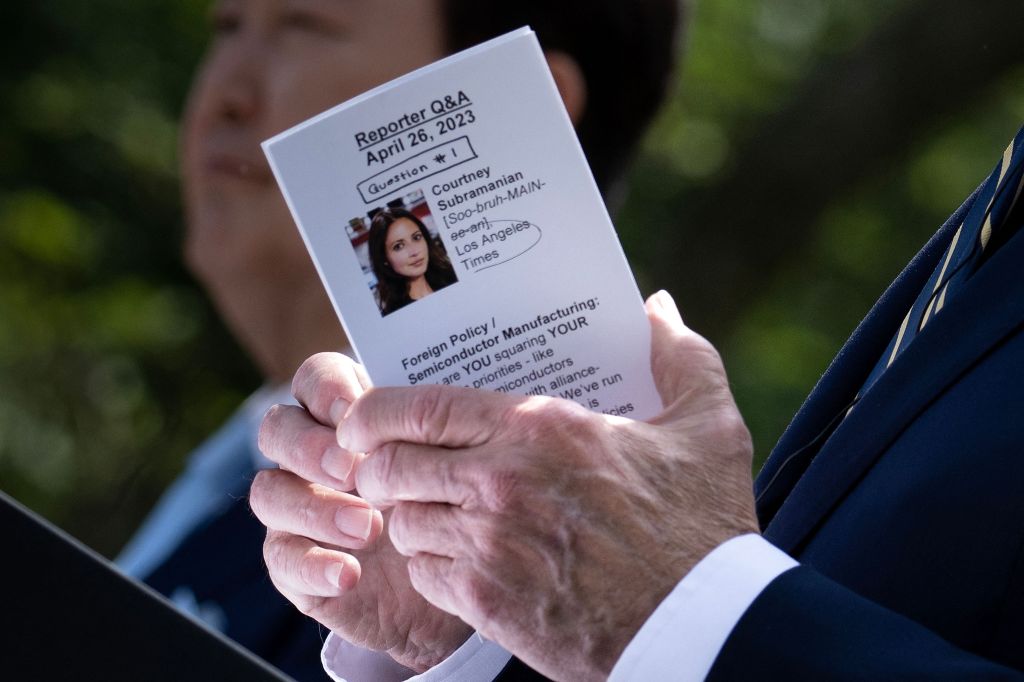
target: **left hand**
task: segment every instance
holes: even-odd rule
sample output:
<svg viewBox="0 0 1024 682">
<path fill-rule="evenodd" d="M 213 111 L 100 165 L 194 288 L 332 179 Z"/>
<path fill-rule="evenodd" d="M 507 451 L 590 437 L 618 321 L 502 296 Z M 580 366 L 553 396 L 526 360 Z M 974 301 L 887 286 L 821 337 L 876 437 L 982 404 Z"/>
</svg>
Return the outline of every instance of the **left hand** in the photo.
<svg viewBox="0 0 1024 682">
<path fill-rule="evenodd" d="M 646 303 L 652 327 L 652 369 L 666 409 L 651 421 L 639 422 L 589 412 L 575 403 L 553 398 L 512 396 L 467 389 L 434 386 L 372 389 L 355 401 L 339 428 L 339 441 L 347 450 L 371 453 L 355 472 L 359 493 L 373 504 L 394 508 L 388 530 L 396 549 L 409 557 L 411 584 L 433 604 L 459 617 L 550 677 L 579 680 L 606 678 L 629 641 L 671 589 L 707 553 L 729 538 L 758 530 L 751 490 L 751 440 L 732 398 L 719 356 L 708 342 L 684 326 L 668 294 L 659 293 Z"/>
<path fill-rule="evenodd" d="M 369 385 L 359 366 L 341 355 L 323 352 L 307 360 L 296 374 L 292 392 L 304 407 L 276 406 L 267 412 L 260 430 L 260 449 L 281 468 L 261 471 L 254 480 L 250 493 L 251 509 L 268 529 L 263 554 L 273 583 L 299 610 L 324 624 L 339 636 L 360 647 L 384 652 L 405 666 L 421 672 L 445 659 L 465 641 L 473 631 L 456 617 L 428 603 L 410 584 L 406 557 L 397 553 L 387 537 L 378 538 L 386 519 L 360 497 L 344 492 L 354 487 L 352 471 L 358 464 L 360 455 L 337 447 L 334 427 L 354 399 Z"/>
</svg>

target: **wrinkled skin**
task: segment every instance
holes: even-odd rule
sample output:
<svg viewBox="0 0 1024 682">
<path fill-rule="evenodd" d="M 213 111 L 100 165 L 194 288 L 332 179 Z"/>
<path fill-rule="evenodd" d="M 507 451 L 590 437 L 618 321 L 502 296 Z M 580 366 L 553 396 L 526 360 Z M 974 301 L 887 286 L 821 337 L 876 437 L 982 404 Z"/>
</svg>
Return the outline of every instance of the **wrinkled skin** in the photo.
<svg viewBox="0 0 1024 682">
<path fill-rule="evenodd" d="M 254 479 L 249 500 L 254 513 L 268 528 L 263 554 L 276 588 L 304 613 L 316 619 L 343 638 L 359 646 L 387 653 L 404 666 L 421 672 L 443 660 L 469 636 L 471 628 L 457 618 L 431 605 L 411 587 L 406 558 L 397 552 L 387 536 L 381 536 L 385 518 L 361 498 L 345 492 L 353 488 L 354 475 L 352 469 L 361 457 L 338 447 L 332 425 L 368 383 L 357 364 L 333 362 L 334 354 L 313 356 L 299 371 L 292 389 L 308 409 L 279 405 L 267 412 L 260 433 L 260 449 L 279 464 L 282 469 L 262 471 Z M 347 513 L 352 521 L 348 533 L 342 531 L 336 521 L 338 513 Z M 331 357 L 330 366 L 321 370 L 323 357 Z M 321 395 L 309 395 L 314 384 Z"/>
<path fill-rule="evenodd" d="M 722 364 L 713 346 L 684 326 L 668 294 L 660 293 L 646 303 L 652 330 L 652 369 L 666 409 L 647 423 L 600 415 L 560 399 L 511 396 L 451 387 L 371 388 L 344 407 L 348 408 L 336 432 L 343 451 L 370 453 L 353 467 L 361 497 L 379 508 L 392 509 L 387 536 L 407 561 L 411 585 L 433 605 L 455 615 L 547 675 L 559 679 L 601 679 L 607 676 L 630 639 L 681 577 L 720 542 L 757 529 L 751 485 L 751 441 L 729 390 Z M 311 358 L 295 378 L 307 397 L 326 405 L 337 394 L 322 377 L 353 368 L 346 358 L 325 354 Z M 274 581 L 287 582 L 303 572 L 305 558 L 295 549 L 267 559 Z M 263 430 L 281 442 L 295 442 L 296 433 L 271 417 Z M 332 629 L 346 617 L 317 611 Z"/>
</svg>

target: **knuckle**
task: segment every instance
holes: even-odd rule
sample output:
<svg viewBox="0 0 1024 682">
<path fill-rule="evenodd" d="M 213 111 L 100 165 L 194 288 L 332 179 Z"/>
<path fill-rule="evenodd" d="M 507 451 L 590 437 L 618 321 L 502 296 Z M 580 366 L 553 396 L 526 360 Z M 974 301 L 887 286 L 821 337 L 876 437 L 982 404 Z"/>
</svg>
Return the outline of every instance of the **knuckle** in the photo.
<svg viewBox="0 0 1024 682">
<path fill-rule="evenodd" d="M 273 500 L 274 496 L 272 492 L 276 483 L 275 478 L 280 472 L 273 470 L 260 470 L 255 476 L 250 486 L 249 501 L 250 508 L 257 517 L 266 525 L 267 513 L 267 502 Z"/>
<path fill-rule="evenodd" d="M 679 342 L 684 350 L 706 354 L 710 357 L 718 357 L 717 351 L 712 343 L 704 337 L 690 329 L 687 333 L 683 334 L 679 337 Z"/>
<path fill-rule="evenodd" d="M 327 598 L 308 595 L 304 595 L 302 599 L 293 600 L 293 603 L 302 614 L 319 621 L 326 620 L 323 616 L 329 601 Z"/>
<path fill-rule="evenodd" d="M 290 602 L 298 608 L 299 602 L 302 598 L 301 595 L 295 593 L 288 585 L 281 581 L 279 577 L 272 571 L 268 574 L 271 583 L 278 592 L 282 595 Z"/>
<path fill-rule="evenodd" d="M 697 350 L 703 354 L 708 365 L 718 368 L 723 366 L 721 355 L 717 348 L 707 340 L 702 337 L 696 336 L 695 343 Z"/>
<path fill-rule="evenodd" d="M 481 492 L 478 486 L 469 486 L 469 490 L 463 482 L 476 480 L 472 472 L 480 468 L 479 463 L 472 461 L 459 461 L 453 458 L 441 458 L 432 463 L 434 473 L 444 499 L 452 501 L 459 501 L 464 504 L 474 505 L 478 503 Z"/>
<path fill-rule="evenodd" d="M 737 409 L 729 409 L 724 420 L 724 427 L 727 433 L 733 438 L 739 441 L 750 441 L 750 433 L 741 415 Z"/>
<path fill-rule="evenodd" d="M 409 575 L 410 582 L 414 589 L 421 594 L 425 595 L 433 592 L 438 588 L 439 583 L 446 584 L 446 581 L 442 581 L 432 565 L 433 559 L 427 555 L 423 554 L 415 554 L 408 559 L 407 568 Z"/>
<path fill-rule="evenodd" d="M 284 560 L 284 549 L 282 540 L 280 536 L 274 533 L 268 533 L 263 544 L 263 554 L 265 565 L 272 576 L 279 577 L 284 575 L 287 566 Z"/>
<path fill-rule="evenodd" d="M 402 554 L 406 554 L 410 548 L 405 541 L 409 538 L 409 521 L 408 517 L 409 511 L 407 505 L 398 505 L 392 512 L 388 522 L 388 533 L 393 545 L 398 552 Z"/>
<path fill-rule="evenodd" d="M 601 438 L 604 422 L 593 413 L 575 402 L 565 401 L 558 401 L 557 406 L 557 412 L 553 416 L 556 431 L 562 441 L 569 445 L 564 450 L 568 452 L 580 451 L 587 452 L 592 450 L 596 442 Z"/>
<path fill-rule="evenodd" d="M 487 629 L 499 614 L 500 610 L 497 591 L 493 585 L 492 581 L 476 570 L 470 572 L 465 578 L 464 592 L 469 605 L 475 614 L 478 627 L 482 630 Z"/>
<path fill-rule="evenodd" d="M 366 494 L 380 493 L 394 483 L 392 478 L 395 473 L 395 463 L 400 446 L 396 443 L 386 443 L 376 450 L 361 463 L 359 473 L 359 483 L 369 483 Z"/>
<path fill-rule="evenodd" d="M 481 525 L 475 537 L 476 551 L 479 558 L 488 564 L 503 565 L 503 556 L 507 550 L 506 536 L 495 522 L 488 522 Z"/>
<path fill-rule="evenodd" d="M 341 378 L 345 376 L 345 366 L 352 361 L 342 354 L 333 352 L 320 352 L 306 359 L 295 374 L 292 384 L 292 392 L 300 403 L 322 418 L 327 414 L 330 401 L 335 397 L 347 395 L 346 382 Z"/>
<path fill-rule="evenodd" d="M 250 505 L 257 517 L 269 528 L 299 533 L 310 538 L 329 539 L 335 537 L 334 526 L 331 516 L 332 508 L 329 492 L 302 481 L 293 474 L 278 470 L 269 470 L 259 473 L 250 493 Z M 285 486 L 285 478 L 293 479 Z"/>
<path fill-rule="evenodd" d="M 286 583 L 282 582 L 278 576 L 271 572 L 269 576 L 271 582 L 277 591 L 285 597 L 300 613 L 324 623 L 329 615 L 328 609 L 329 599 L 293 591 Z"/>
<path fill-rule="evenodd" d="M 533 397 L 512 408 L 511 420 L 518 428 L 526 440 L 545 442 L 553 438 L 574 438 L 590 434 L 594 428 L 594 414 L 573 401 L 543 397 Z"/>
<path fill-rule="evenodd" d="M 265 413 L 258 430 L 258 449 L 273 460 L 274 452 L 275 437 L 279 426 L 280 416 L 282 405 L 272 405 Z"/>
<path fill-rule="evenodd" d="M 327 445 L 325 435 L 329 435 L 329 432 L 325 434 L 323 427 L 313 426 L 309 426 L 298 432 L 292 442 L 292 446 L 290 454 L 293 461 L 298 462 L 302 462 L 308 459 L 319 459 Z"/>
<path fill-rule="evenodd" d="M 750 457 L 752 453 L 753 447 L 752 437 L 750 432 L 738 410 L 732 408 L 723 420 L 723 430 L 729 442 L 733 447 L 731 449 L 736 455 L 745 459 Z"/>
<path fill-rule="evenodd" d="M 303 497 L 296 508 L 296 519 L 298 526 L 311 536 L 318 537 L 330 537 L 334 535 L 334 531 L 327 516 L 328 512 L 320 495 L 314 493 Z"/>
<path fill-rule="evenodd" d="M 451 391 L 440 385 L 424 386 L 416 392 L 411 403 L 411 408 L 408 413 L 408 418 L 412 420 L 409 426 L 413 433 L 418 434 L 426 443 L 439 443 L 445 441 L 445 436 L 448 431 L 452 415 L 452 400 Z"/>
<path fill-rule="evenodd" d="M 723 405 L 715 412 L 713 422 L 713 431 L 718 441 L 731 445 L 740 444 L 750 440 L 750 435 L 742 416 L 730 401 Z"/>
<path fill-rule="evenodd" d="M 589 467 L 606 449 L 606 423 L 600 416 L 571 401 L 556 399 L 545 399 L 525 402 L 519 406 L 514 417 L 517 435 L 531 453 L 537 453 L 534 457 L 524 459 L 521 463 L 529 463 L 528 469 L 537 475 L 553 474 L 552 465 L 563 471 L 580 467 Z"/>
<path fill-rule="evenodd" d="M 317 353 L 303 361 L 299 368 L 294 375 L 291 387 L 292 393 L 301 401 L 302 397 L 313 382 L 313 378 L 318 374 L 318 367 L 322 360 L 323 353 Z"/>
<path fill-rule="evenodd" d="M 592 413 L 587 410 L 577 403 L 570 400 L 550 400 L 546 406 L 546 415 L 549 420 L 557 424 L 567 424 L 571 426 L 575 426 L 582 422 L 586 422 Z"/>
<path fill-rule="evenodd" d="M 475 609 L 480 610 L 490 601 L 491 589 L 489 582 L 477 571 L 472 571 L 466 576 L 464 588 L 467 600 L 472 604 Z"/>
<path fill-rule="evenodd" d="M 506 465 L 485 473 L 483 484 L 482 497 L 492 511 L 501 512 L 516 511 L 520 506 L 521 495 L 526 482 L 526 475 L 512 465 Z"/>
<path fill-rule="evenodd" d="M 510 407 L 508 416 L 506 420 L 509 426 L 520 439 L 529 442 L 535 441 L 544 434 L 546 423 L 545 415 L 549 405 L 554 401 L 545 397 L 534 396 Z"/>
<path fill-rule="evenodd" d="M 377 466 L 385 466 L 390 470 L 399 453 L 399 443 L 395 442 L 389 442 L 382 445 L 374 452 L 374 456 L 377 460 Z"/>
<path fill-rule="evenodd" d="M 295 563 L 293 567 L 296 575 L 302 584 L 310 586 L 315 593 L 317 585 L 323 581 L 323 571 L 319 564 L 315 559 L 312 553 L 306 553 L 295 558 Z"/>
</svg>

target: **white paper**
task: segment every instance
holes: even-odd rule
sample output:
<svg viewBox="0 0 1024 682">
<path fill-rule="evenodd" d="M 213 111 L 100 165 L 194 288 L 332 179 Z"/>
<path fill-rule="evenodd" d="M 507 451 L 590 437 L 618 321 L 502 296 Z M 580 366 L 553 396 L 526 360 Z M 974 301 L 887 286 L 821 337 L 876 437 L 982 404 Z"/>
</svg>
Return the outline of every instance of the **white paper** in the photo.
<svg viewBox="0 0 1024 682">
<path fill-rule="evenodd" d="M 443 60 L 359 96 L 263 143 L 264 150 L 352 345 L 375 385 L 451 384 L 523 394 L 565 397 L 599 412 L 646 419 L 662 409 L 650 372 L 650 331 L 636 284 L 533 32 L 524 28 Z M 442 268 L 443 259 L 423 255 L 423 232 L 404 221 L 405 232 L 378 229 L 392 247 L 375 260 L 385 280 L 400 282 L 390 288 L 404 295 L 421 268 L 433 266 L 435 281 L 455 275 L 456 280 L 385 314 L 373 287 L 377 281 L 368 248 L 369 213 L 399 199 L 443 246 L 453 268 Z M 414 258 L 404 265 L 397 253 Z"/>
</svg>

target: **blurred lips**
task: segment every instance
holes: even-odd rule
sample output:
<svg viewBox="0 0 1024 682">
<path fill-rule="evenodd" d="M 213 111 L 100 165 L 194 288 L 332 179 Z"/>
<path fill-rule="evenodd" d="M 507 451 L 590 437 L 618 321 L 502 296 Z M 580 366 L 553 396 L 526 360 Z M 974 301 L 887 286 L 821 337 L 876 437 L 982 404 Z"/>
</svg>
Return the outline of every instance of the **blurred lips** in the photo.
<svg viewBox="0 0 1024 682">
<path fill-rule="evenodd" d="M 204 164 L 206 170 L 214 174 L 221 175 L 245 181 L 263 184 L 269 183 L 272 179 L 271 171 L 265 162 L 256 162 L 242 157 L 229 154 L 210 154 Z"/>
</svg>

